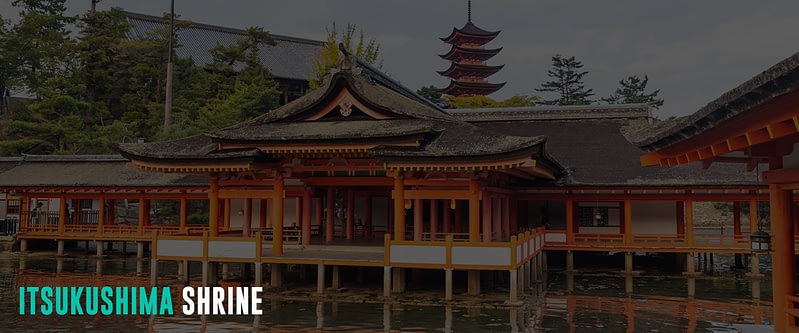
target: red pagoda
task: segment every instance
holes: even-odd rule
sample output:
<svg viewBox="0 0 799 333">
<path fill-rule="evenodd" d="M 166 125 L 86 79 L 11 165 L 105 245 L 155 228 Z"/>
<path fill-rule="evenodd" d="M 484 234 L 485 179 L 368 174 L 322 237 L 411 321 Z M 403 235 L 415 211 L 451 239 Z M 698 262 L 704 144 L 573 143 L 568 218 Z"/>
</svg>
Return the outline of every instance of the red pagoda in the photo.
<svg viewBox="0 0 799 333">
<path fill-rule="evenodd" d="M 468 21 L 461 29 L 454 28 L 451 34 L 441 40 L 452 45 L 452 49 L 441 57 L 452 62 L 449 69 L 437 72 L 441 75 L 452 79 L 448 86 L 438 90 L 444 93 L 458 97 L 467 96 L 487 95 L 497 91 L 505 85 L 505 83 L 496 84 L 487 82 L 486 78 L 501 70 L 505 65 L 489 66 L 485 62 L 500 52 L 502 48 L 486 49 L 482 46 L 493 40 L 500 32 L 490 32 L 482 29 L 473 24 L 471 20 L 471 0 L 468 4 Z"/>
</svg>

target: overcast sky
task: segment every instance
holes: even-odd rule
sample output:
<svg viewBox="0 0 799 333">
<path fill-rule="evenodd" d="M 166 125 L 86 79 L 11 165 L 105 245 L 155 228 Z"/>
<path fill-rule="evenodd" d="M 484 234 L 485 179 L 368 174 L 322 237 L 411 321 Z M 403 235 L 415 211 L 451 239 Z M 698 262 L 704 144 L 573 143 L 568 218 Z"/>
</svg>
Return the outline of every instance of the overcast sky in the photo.
<svg viewBox="0 0 799 333">
<path fill-rule="evenodd" d="M 474 0 L 472 6 L 472 22 L 486 30 L 503 32 L 486 47 L 503 47 L 502 52 L 488 62 L 493 65 L 505 64 L 505 68 L 490 78 L 489 82 L 507 82 L 507 86 L 490 97 L 501 100 L 516 94 L 539 94 L 533 90 L 547 79 L 546 73 L 554 54 L 574 56 L 585 65 L 587 87 L 593 88 L 598 97 L 608 96 L 617 86 L 619 80 L 631 75 L 649 75 L 651 89 L 660 89 L 665 102 L 658 115 L 662 117 L 692 113 L 723 93 L 799 50 L 799 0 L 767 1 L 736 0 L 700 1 L 678 0 L 661 1 L 621 0 L 610 1 L 508 0 Z M 447 53 L 450 47 L 439 40 L 466 22 L 466 0 L 423 0 L 385 1 L 380 0 L 206 1 L 176 0 L 176 11 L 184 19 L 210 24 L 240 28 L 259 26 L 272 33 L 314 39 L 324 39 L 326 26 L 354 23 L 380 42 L 384 71 L 412 89 L 431 84 L 444 88 L 449 82 L 434 71 L 445 69 L 450 65 L 437 55 Z M 121 7 L 129 11 L 158 15 L 169 11 L 169 0 L 101 0 L 99 8 Z M 80 13 L 88 9 L 91 0 L 68 0 L 69 12 Z M 1 0 L 0 12 L 4 18 L 15 17 L 17 10 L 9 6 L 10 0 Z"/>
</svg>

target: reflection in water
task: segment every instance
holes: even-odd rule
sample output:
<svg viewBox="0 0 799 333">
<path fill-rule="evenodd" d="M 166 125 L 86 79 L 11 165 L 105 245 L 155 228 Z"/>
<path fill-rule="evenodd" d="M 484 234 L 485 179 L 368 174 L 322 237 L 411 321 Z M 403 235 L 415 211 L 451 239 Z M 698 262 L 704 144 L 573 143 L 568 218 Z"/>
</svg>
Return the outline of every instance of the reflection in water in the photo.
<svg viewBox="0 0 799 333">
<path fill-rule="evenodd" d="M 15 331 L 28 332 L 47 330 L 91 331 L 148 331 L 152 332 L 281 331 L 317 332 L 326 331 L 380 331 L 387 332 L 412 331 L 474 332 L 479 331 L 506 332 L 633 332 L 646 331 L 669 332 L 734 332 L 733 323 L 767 323 L 772 314 L 769 304 L 749 297 L 757 296 L 770 297 L 770 283 L 757 281 L 692 277 L 643 277 L 627 275 L 550 274 L 547 294 L 545 298 L 527 297 L 527 307 L 504 309 L 453 306 L 442 302 L 440 306 L 421 306 L 386 303 L 357 303 L 290 301 L 273 298 L 263 303 L 264 316 L 184 316 L 178 310 L 175 316 L 152 316 L 80 317 L 24 317 L 17 315 L 18 297 L 0 297 L 0 320 Z M 58 257 L 30 256 L 0 253 L 0 294 L 16 296 L 19 286 L 51 285 L 106 285 L 145 286 L 150 284 L 150 278 L 136 273 L 149 270 L 149 261 L 132 258 Z M 176 309 L 180 306 L 179 295 L 184 279 L 178 276 L 178 265 L 167 264 L 161 267 L 160 285 L 172 285 Z M 199 284 L 197 275 L 191 278 L 194 285 Z"/>
</svg>

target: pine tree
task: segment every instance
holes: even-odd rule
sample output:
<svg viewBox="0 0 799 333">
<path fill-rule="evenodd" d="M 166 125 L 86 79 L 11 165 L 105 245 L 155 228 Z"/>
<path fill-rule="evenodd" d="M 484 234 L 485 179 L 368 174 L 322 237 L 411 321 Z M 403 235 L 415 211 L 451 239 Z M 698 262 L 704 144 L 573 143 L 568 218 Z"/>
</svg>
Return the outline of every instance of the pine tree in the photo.
<svg viewBox="0 0 799 333">
<path fill-rule="evenodd" d="M 648 76 L 645 75 L 642 80 L 638 76 L 634 75 L 620 81 L 620 87 L 610 96 L 602 99 L 602 101 L 612 104 L 646 104 L 656 109 L 663 105 L 664 101 L 665 100 L 657 98 L 660 90 L 655 90 L 650 93 L 645 93 L 648 82 Z"/>
<path fill-rule="evenodd" d="M 541 101 L 541 104 L 554 105 L 585 105 L 594 102 L 589 98 L 594 95 L 593 89 L 586 89 L 582 78 L 589 72 L 580 70 L 584 65 L 580 62 L 575 60 L 574 56 L 566 58 L 558 54 L 552 57 L 552 69 L 548 70 L 548 76 L 554 80 L 542 83 L 541 88 L 535 88 L 536 91 L 557 93 L 558 97 L 554 99 Z"/>
<path fill-rule="evenodd" d="M 431 102 L 441 107 L 446 107 L 448 103 L 446 99 L 444 98 L 442 94 L 435 86 L 432 85 L 428 86 L 424 86 L 420 88 L 416 91 L 417 94 L 425 98 Z"/>
</svg>

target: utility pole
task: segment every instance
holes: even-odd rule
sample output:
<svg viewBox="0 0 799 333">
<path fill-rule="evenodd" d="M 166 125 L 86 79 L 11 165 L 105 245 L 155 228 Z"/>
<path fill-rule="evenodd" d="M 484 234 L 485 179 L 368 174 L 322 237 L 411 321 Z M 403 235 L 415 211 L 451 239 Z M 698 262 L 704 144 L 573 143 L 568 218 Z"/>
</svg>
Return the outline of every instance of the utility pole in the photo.
<svg viewBox="0 0 799 333">
<path fill-rule="evenodd" d="M 96 11 L 96 6 L 99 1 L 100 3 L 100 0 L 91 0 L 91 13 L 95 13 Z"/>
<path fill-rule="evenodd" d="M 164 129 L 167 130 L 171 125 L 172 94 L 173 68 L 172 56 L 173 50 L 174 22 L 174 0 L 171 0 L 170 22 L 169 26 L 168 55 L 166 90 L 166 95 L 164 115 Z"/>
</svg>

